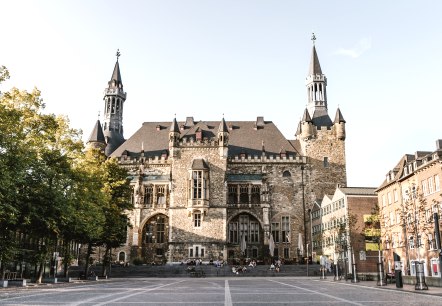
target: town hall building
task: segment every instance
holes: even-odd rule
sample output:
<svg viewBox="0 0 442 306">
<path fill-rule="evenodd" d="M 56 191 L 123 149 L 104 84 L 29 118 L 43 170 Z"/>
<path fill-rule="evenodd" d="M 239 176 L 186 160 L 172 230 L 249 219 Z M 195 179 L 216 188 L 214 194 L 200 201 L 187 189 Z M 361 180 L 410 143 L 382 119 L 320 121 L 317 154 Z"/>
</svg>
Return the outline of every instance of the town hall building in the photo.
<svg viewBox="0 0 442 306">
<path fill-rule="evenodd" d="M 346 186 L 345 136 L 345 121 L 338 107 L 333 120 L 329 116 L 327 98 L 327 78 L 322 72 L 316 49 L 313 43 L 309 72 L 306 79 L 307 95 L 307 105 L 298 124 L 293 120 L 294 139 L 287 139 L 280 131 L 275 123 L 260 116 L 251 121 L 231 121 L 227 118 L 221 118 L 217 121 L 197 120 L 190 116 L 182 120 L 175 118 L 168 122 L 144 122 L 139 129 L 126 140 L 123 135 L 123 110 L 126 97 L 123 86 L 118 59 L 104 96 L 104 120 L 97 122 L 88 142 L 89 146 L 102 148 L 107 156 L 118 159 L 120 165 L 128 171 L 133 189 L 132 201 L 135 208 L 129 214 L 132 225 L 128 230 L 127 243 L 117 250 L 118 260 L 128 262 L 137 258 L 146 263 L 164 263 L 181 262 L 189 259 L 214 260 L 235 260 L 249 258 L 260 260 L 269 259 L 272 254 L 269 245 L 274 247 L 273 256 L 290 260 L 297 260 L 309 254 L 311 248 L 309 210 L 314 202 L 327 194 L 332 194 L 338 184 Z M 298 102 L 301 114 L 305 101 Z"/>
</svg>

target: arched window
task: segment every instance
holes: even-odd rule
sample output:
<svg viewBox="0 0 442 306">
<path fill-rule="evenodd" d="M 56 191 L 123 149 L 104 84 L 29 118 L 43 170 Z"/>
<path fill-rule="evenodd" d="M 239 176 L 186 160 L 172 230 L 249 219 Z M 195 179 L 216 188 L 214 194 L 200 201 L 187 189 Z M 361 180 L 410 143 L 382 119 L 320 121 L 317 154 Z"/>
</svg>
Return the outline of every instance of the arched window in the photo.
<svg viewBox="0 0 442 306">
<path fill-rule="evenodd" d="M 282 176 L 285 177 L 291 177 L 291 175 L 290 171 L 286 170 L 287 171 L 284 171 Z"/>
</svg>

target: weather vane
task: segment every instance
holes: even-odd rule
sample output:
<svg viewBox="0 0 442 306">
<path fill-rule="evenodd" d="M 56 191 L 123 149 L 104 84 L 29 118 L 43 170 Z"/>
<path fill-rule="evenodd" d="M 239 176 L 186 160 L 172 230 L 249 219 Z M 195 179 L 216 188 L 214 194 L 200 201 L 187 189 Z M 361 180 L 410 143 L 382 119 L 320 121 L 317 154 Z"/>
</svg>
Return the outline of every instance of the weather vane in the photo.
<svg viewBox="0 0 442 306">
<path fill-rule="evenodd" d="M 118 62 L 118 58 L 122 55 L 121 54 L 119 50 L 118 48 L 116 54 L 117 60 Z"/>
<path fill-rule="evenodd" d="M 98 111 L 98 121 L 100 118 L 100 111 Z"/>
<path fill-rule="evenodd" d="M 314 32 L 312 32 L 311 40 L 312 40 L 314 46 L 316 39 L 316 37 Z"/>
</svg>

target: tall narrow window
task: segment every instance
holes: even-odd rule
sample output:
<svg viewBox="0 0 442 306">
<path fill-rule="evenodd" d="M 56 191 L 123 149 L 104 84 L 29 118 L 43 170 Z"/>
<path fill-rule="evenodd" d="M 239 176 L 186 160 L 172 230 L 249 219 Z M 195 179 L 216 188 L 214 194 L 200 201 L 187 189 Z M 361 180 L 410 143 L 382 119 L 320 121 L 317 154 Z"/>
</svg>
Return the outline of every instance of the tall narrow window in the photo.
<svg viewBox="0 0 442 306">
<path fill-rule="evenodd" d="M 160 207 L 164 207 L 166 204 L 165 187 L 165 185 L 158 185 L 156 188 L 156 193 L 157 205 Z"/>
<path fill-rule="evenodd" d="M 248 242 L 249 230 L 249 219 L 248 215 L 241 215 L 239 218 L 239 223 L 240 229 L 239 227 L 240 232 L 240 236 L 241 240 L 243 235 L 245 236 L 245 241 Z"/>
<path fill-rule="evenodd" d="M 238 186 L 236 185 L 229 185 L 228 188 L 228 198 L 229 204 L 237 204 L 238 202 L 237 192 Z"/>
<path fill-rule="evenodd" d="M 202 194 L 203 188 L 203 171 L 193 171 L 193 177 L 192 175 L 193 181 L 193 199 L 202 199 L 203 192 Z"/>
<path fill-rule="evenodd" d="M 433 177 L 429 177 L 428 180 L 428 184 L 429 194 L 432 194 L 434 191 L 434 184 Z"/>
<path fill-rule="evenodd" d="M 157 231 L 156 235 L 157 235 L 156 239 L 157 243 L 164 243 L 165 241 L 165 221 L 164 217 L 158 217 L 157 220 Z"/>
<path fill-rule="evenodd" d="M 272 223 L 272 235 L 275 243 L 279 243 L 280 241 L 280 223 Z"/>
<path fill-rule="evenodd" d="M 289 216 L 283 216 L 282 219 L 282 242 L 290 242 L 290 229 Z"/>
<path fill-rule="evenodd" d="M 238 243 L 238 224 L 236 223 L 231 222 L 230 224 L 229 222 L 229 242 L 232 243 Z"/>
<path fill-rule="evenodd" d="M 150 185 L 145 187 L 144 192 L 143 202 L 146 207 L 150 207 L 152 204 L 153 190 L 152 185 Z"/>
<path fill-rule="evenodd" d="M 154 226 L 153 223 L 148 223 L 146 227 L 145 240 L 146 243 L 153 243 L 153 230 Z"/>
<path fill-rule="evenodd" d="M 259 226 L 258 222 L 250 222 L 250 242 L 253 243 L 258 243 L 259 241 Z"/>
<path fill-rule="evenodd" d="M 201 227 L 201 212 L 198 211 L 194 213 L 194 227 Z"/>
<path fill-rule="evenodd" d="M 249 195 L 248 191 L 249 191 L 248 185 L 240 185 L 240 204 L 248 204 L 249 202 Z"/>
<path fill-rule="evenodd" d="M 440 191 L 440 184 L 439 175 L 435 175 L 434 177 L 435 185 L 435 191 Z"/>
<path fill-rule="evenodd" d="M 260 186 L 258 185 L 253 185 L 252 188 L 251 200 L 251 204 L 260 204 Z"/>
<path fill-rule="evenodd" d="M 328 157 L 324 157 L 323 160 L 323 166 L 325 167 L 329 167 L 329 161 Z"/>
</svg>

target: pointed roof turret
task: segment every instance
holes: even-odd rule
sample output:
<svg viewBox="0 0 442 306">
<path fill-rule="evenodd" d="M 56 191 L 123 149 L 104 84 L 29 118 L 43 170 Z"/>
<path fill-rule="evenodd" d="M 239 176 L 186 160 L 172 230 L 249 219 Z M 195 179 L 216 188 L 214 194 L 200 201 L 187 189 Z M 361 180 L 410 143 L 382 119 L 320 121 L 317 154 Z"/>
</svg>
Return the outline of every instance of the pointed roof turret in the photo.
<svg viewBox="0 0 442 306">
<path fill-rule="evenodd" d="M 121 88 L 123 87 L 121 75 L 120 71 L 118 58 L 119 58 L 121 54 L 118 49 L 116 54 L 117 58 L 117 60 L 115 64 L 112 76 L 110 81 L 108 83 L 110 88 L 111 87 L 117 87 Z"/>
<path fill-rule="evenodd" d="M 88 142 L 98 142 L 105 143 L 105 139 L 100 121 L 101 120 L 97 120 L 97 121 L 91 134 L 89 138 Z"/>
<path fill-rule="evenodd" d="M 322 72 L 318 57 L 316 50 L 315 45 L 313 45 L 311 59 L 309 70 L 309 75 L 322 75 Z"/>
<path fill-rule="evenodd" d="M 180 131 L 176 118 L 174 118 L 170 128 L 170 132 L 179 133 L 180 133 Z"/>
<path fill-rule="evenodd" d="M 304 122 L 311 122 L 312 120 L 309 113 L 307 108 L 306 108 L 303 115 L 302 120 Z"/>
<path fill-rule="evenodd" d="M 221 122 L 220 123 L 218 132 L 223 132 L 228 133 L 228 128 L 226 123 L 224 117 L 223 117 Z"/>
<path fill-rule="evenodd" d="M 343 117 L 341 111 L 339 108 L 339 106 L 337 110 L 336 109 L 336 114 L 334 123 L 339 123 L 343 122 L 345 123 L 344 115 Z"/>
<path fill-rule="evenodd" d="M 336 112 L 334 123 L 342 123 L 340 122 L 346 123 L 345 119 L 344 119 L 342 114 L 339 108 L 339 106 Z"/>
</svg>

